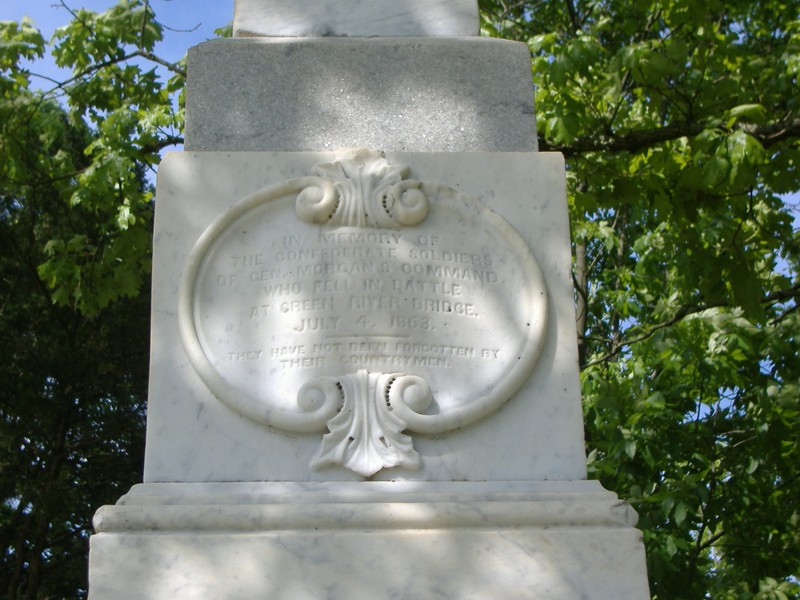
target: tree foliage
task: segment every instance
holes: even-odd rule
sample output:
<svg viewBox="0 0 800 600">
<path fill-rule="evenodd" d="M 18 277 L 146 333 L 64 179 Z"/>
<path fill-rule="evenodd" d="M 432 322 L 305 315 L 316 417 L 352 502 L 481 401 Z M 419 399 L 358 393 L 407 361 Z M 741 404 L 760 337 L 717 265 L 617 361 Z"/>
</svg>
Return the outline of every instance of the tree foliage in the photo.
<svg viewBox="0 0 800 600">
<path fill-rule="evenodd" d="M 86 593 L 86 559 L 91 516 L 98 506 L 112 502 L 141 477 L 147 373 L 149 307 L 148 299 L 153 193 L 143 175 L 158 159 L 157 149 L 173 140 L 167 126 L 178 126 L 180 112 L 173 109 L 169 90 L 180 91 L 180 68 L 173 84 L 159 83 L 153 68 L 133 61 L 148 53 L 160 32 L 145 4 L 123 3 L 100 16 L 77 10 L 69 24 L 57 32 L 49 50 L 60 64 L 72 68 L 74 76 L 46 91 L 36 91 L 28 65 L 43 57 L 48 45 L 31 22 L 0 23 L 0 338 L 0 477 L 1 597 L 8 598 L 73 598 Z"/>
<path fill-rule="evenodd" d="M 799 426 L 800 368 L 797 210 L 781 196 L 800 189 L 800 86 L 800 25 L 797 2 L 763 0 L 692 2 L 685 0 L 586 1 L 562 0 L 555 2 L 482 2 L 485 33 L 528 42 L 532 56 L 540 150 L 558 150 L 566 155 L 574 243 L 576 299 L 590 473 L 635 504 L 645 536 L 652 593 L 659 598 L 800 598 L 800 533 Z"/>
<path fill-rule="evenodd" d="M 575 264 L 576 303 L 590 473 L 636 506 L 644 534 L 652 593 L 658 598 L 799 599 L 800 547 L 800 345 L 798 213 L 786 195 L 800 191 L 800 2 L 796 0 L 543 0 L 539 1 L 481 0 L 483 34 L 524 41 L 531 50 L 540 148 L 566 154 Z M 70 10 L 69 21 L 48 43 L 31 22 L 0 23 L 0 332 L 10 343 L 1 349 L 0 470 L 3 593 L 11 598 L 71 597 L 85 592 L 85 554 L 90 514 L 101 504 L 113 502 L 140 474 L 146 369 L 147 297 L 153 193 L 147 179 L 163 149 L 182 140 L 184 67 L 159 58 L 156 47 L 165 32 L 146 0 L 124 0 L 104 13 Z M 47 53 L 73 73 L 61 82 L 35 79 L 36 63 Z"/>
</svg>

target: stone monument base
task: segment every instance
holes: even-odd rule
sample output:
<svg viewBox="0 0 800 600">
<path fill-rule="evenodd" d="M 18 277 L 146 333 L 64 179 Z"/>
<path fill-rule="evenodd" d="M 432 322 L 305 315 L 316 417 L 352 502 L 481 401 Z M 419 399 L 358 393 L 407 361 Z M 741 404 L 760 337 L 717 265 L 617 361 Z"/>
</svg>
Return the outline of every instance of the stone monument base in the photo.
<svg viewBox="0 0 800 600">
<path fill-rule="evenodd" d="M 96 535 L 91 538 L 90 599 L 150 599 L 335 598 L 417 598 L 636 599 L 649 598 L 641 534 L 635 527 L 636 513 L 595 481 L 541 482 L 396 482 L 310 483 L 170 483 L 137 485 L 115 505 L 102 507 L 95 516 Z"/>
</svg>

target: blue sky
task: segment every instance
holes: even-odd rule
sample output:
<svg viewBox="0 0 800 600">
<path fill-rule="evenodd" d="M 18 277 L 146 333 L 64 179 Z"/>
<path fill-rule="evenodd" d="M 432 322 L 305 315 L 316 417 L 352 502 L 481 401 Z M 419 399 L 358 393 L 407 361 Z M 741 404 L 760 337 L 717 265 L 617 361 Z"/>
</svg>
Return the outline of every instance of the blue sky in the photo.
<svg viewBox="0 0 800 600">
<path fill-rule="evenodd" d="M 190 47 L 214 37 L 214 30 L 226 25 L 233 20 L 233 0 L 149 0 L 158 20 L 165 28 L 164 39 L 156 48 L 156 54 L 170 62 L 176 62 L 184 56 Z M 19 21 L 27 15 L 49 40 L 57 28 L 66 24 L 73 18 L 66 6 L 74 11 L 83 8 L 97 12 L 103 12 L 117 4 L 117 0 L 0 0 L 0 21 Z M 64 81 L 72 75 L 69 71 L 58 69 L 48 53 L 43 59 L 27 64 L 32 74 L 31 86 L 47 91 L 53 87 L 53 81 Z M 161 67 L 156 67 L 164 80 L 168 79 L 169 73 Z"/>
<path fill-rule="evenodd" d="M 171 30 L 165 31 L 165 39 L 157 49 L 158 54 L 169 61 L 176 61 L 184 56 L 189 47 L 214 37 L 214 30 L 229 23 L 233 17 L 233 0 L 150 0 L 150 5 L 154 8 L 158 21 Z M 19 21 L 25 16 L 30 17 L 48 39 L 58 27 L 66 24 L 72 17 L 64 5 L 74 10 L 84 8 L 101 13 L 116 4 L 116 0 L 62 0 L 25 0 L 0 0 L 0 21 Z M 40 70 L 44 75 L 53 76 L 57 74 L 52 63 L 46 65 L 39 62 L 34 71 Z"/>
</svg>

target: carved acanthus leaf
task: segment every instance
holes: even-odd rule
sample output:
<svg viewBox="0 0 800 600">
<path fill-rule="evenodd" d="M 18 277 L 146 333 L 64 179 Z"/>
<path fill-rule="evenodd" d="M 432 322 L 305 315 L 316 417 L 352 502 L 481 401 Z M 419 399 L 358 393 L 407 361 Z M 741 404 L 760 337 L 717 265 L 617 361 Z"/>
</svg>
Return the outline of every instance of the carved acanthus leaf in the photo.
<svg viewBox="0 0 800 600">
<path fill-rule="evenodd" d="M 419 181 L 405 179 L 409 174 L 408 167 L 390 164 L 381 153 L 366 149 L 359 149 L 342 152 L 335 162 L 318 164 L 314 169 L 316 177 L 303 178 L 307 186 L 297 195 L 296 211 L 299 218 L 312 223 L 327 223 L 338 226 L 369 227 L 395 227 L 416 225 L 426 218 L 429 208 L 429 201 Z"/>
<path fill-rule="evenodd" d="M 328 382 L 334 382 L 344 398 L 341 411 L 328 422 L 329 433 L 323 436 L 321 447 L 312 461 L 312 466 L 316 468 L 333 465 L 341 465 L 367 478 L 384 468 L 399 466 L 416 469 L 420 467 L 420 457 L 414 449 L 411 437 L 402 433 L 406 426 L 405 422 L 393 414 L 390 399 L 392 386 L 403 381 L 418 388 L 417 396 L 427 396 L 421 400 L 428 404 L 432 401 L 430 389 L 424 381 L 417 377 L 403 374 L 376 374 L 361 370 L 356 373 L 338 378 L 324 378 Z M 329 384 L 320 382 L 309 384 L 320 389 Z"/>
</svg>

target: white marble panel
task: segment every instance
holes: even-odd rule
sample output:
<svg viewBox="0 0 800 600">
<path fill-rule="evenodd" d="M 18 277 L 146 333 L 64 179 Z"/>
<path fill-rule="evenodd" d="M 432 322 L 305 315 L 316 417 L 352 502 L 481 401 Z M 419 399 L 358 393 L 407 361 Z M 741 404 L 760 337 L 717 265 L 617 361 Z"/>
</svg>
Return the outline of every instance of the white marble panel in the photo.
<svg viewBox="0 0 800 600">
<path fill-rule="evenodd" d="M 552 528 L 394 531 L 379 534 L 369 531 L 313 531 L 301 534 L 283 532 L 166 534 L 97 534 L 91 540 L 90 600 L 240 600 L 244 598 L 268 598 L 276 600 L 386 600 L 390 599 L 463 600 L 645 600 L 649 598 L 640 534 L 632 529 Z"/>
<path fill-rule="evenodd" d="M 186 153 L 167 156 L 159 173 L 154 269 L 151 378 L 145 481 L 300 481 L 357 480 L 366 474 L 378 479 L 480 481 L 490 479 L 582 479 L 585 473 L 570 270 L 569 239 L 565 200 L 563 161 L 559 155 L 515 153 L 492 154 L 472 153 L 460 154 L 386 153 L 388 163 L 408 166 L 408 179 L 444 186 L 479 202 L 513 225 L 541 269 L 550 308 L 543 345 L 531 371 L 500 396 L 509 403 L 475 421 L 436 430 L 415 429 L 412 442 L 420 462 L 380 470 L 343 468 L 344 462 L 317 460 L 321 455 L 321 432 L 310 433 L 278 427 L 216 397 L 181 345 L 177 301 L 192 249 L 208 226 L 235 203 L 269 186 L 314 174 L 314 167 L 337 159 L 331 153 Z M 486 320 L 483 330 L 471 335 L 474 361 L 464 372 L 465 381 L 494 364 L 491 350 L 504 347 L 493 339 L 493 326 Z M 268 372 L 258 375 L 275 394 L 297 395 L 297 389 L 289 389 L 278 374 L 270 379 Z M 469 236 L 468 216 L 461 216 L 436 226 Z M 410 314 L 399 306 L 371 314 L 375 321 Z M 230 324 L 230 336 L 236 336 L 237 328 L 256 327 L 249 314 Z M 270 266 L 247 264 L 240 274 L 244 276 Z M 485 395 L 506 384 L 490 378 Z M 279 235 L 293 236 L 289 221 L 279 227 Z M 299 314 L 291 311 L 285 316 L 296 321 L 306 309 L 298 303 Z M 309 295 L 310 302 L 327 296 L 323 292 Z M 457 327 L 463 317 L 451 317 L 450 327 Z M 449 409 L 444 402 L 436 410 L 445 413 Z M 291 289 L 284 300 L 296 301 Z M 447 396 L 435 388 L 434 398 Z M 277 356 L 270 368 L 281 367 Z"/>
<path fill-rule="evenodd" d="M 233 28 L 234 36 L 309 37 L 340 36 L 363 37 L 386 36 L 478 36 L 478 9 L 477 0 L 235 0 Z"/>
</svg>

